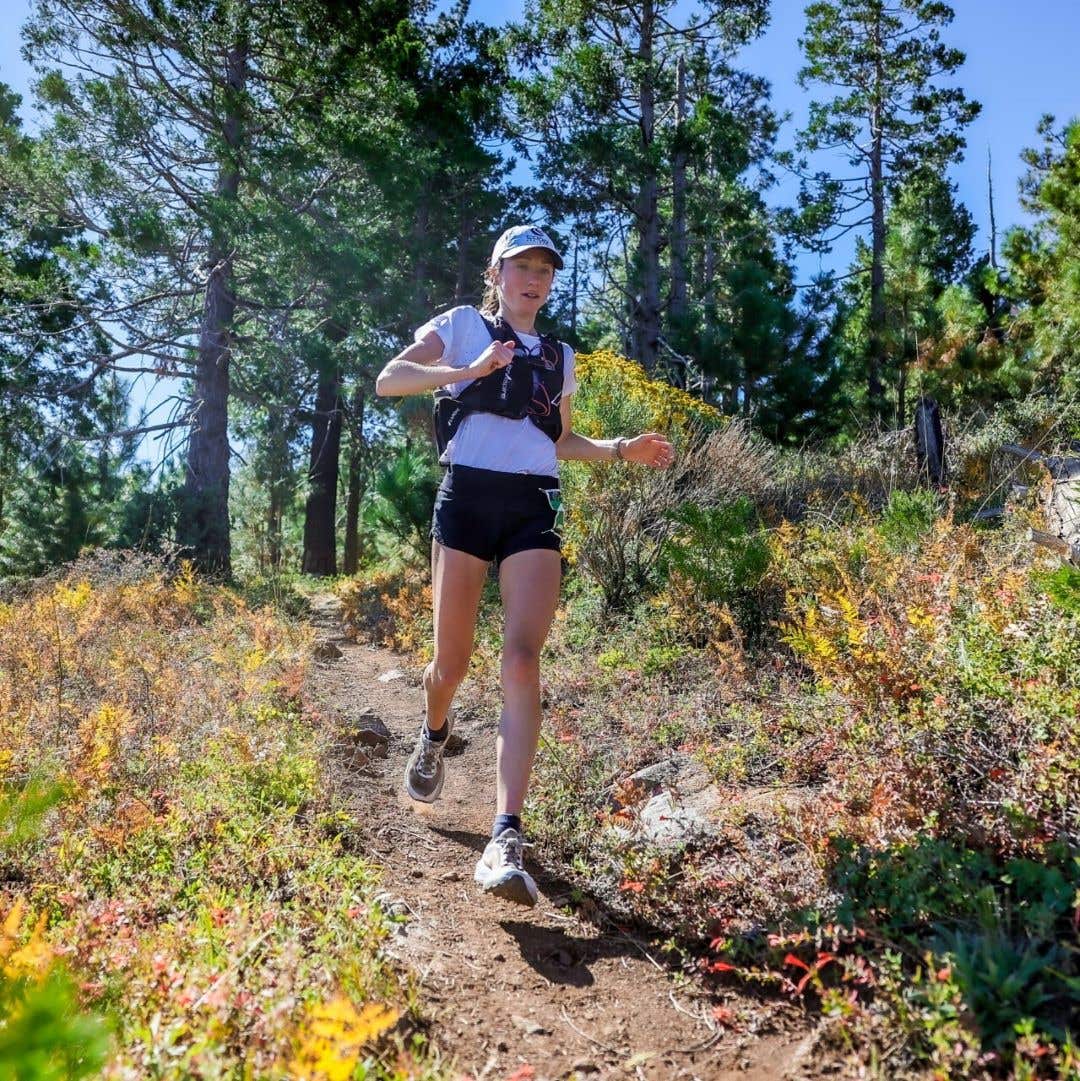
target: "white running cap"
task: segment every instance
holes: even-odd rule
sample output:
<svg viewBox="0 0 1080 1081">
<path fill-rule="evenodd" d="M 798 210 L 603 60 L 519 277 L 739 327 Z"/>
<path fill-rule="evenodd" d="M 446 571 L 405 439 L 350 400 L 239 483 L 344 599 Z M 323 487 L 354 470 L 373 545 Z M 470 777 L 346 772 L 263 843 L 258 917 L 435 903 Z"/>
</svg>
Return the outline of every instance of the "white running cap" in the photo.
<svg viewBox="0 0 1080 1081">
<path fill-rule="evenodd" d="M 539 227 L 528 225 L 510 227 L 499 237 L 494 246 L 489 266 L 496 267 L 501 259 L 510 257 L 524 250 L 532 248 L 543 248 L 553 253 L 556 269 L 563 269 L 564 264 L 563 259 L 546 233 Z"/>
</svg>

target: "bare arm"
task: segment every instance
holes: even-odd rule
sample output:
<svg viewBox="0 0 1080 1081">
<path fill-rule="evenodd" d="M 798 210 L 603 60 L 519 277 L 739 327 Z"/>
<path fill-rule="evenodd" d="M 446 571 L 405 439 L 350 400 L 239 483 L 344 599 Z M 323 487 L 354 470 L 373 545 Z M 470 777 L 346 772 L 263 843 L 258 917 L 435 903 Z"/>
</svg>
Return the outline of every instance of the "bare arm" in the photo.
<svg viewBox="0 0 1080 1081">
<path fill-rule="evenodd" d="M 442 356 L 444 347 L 441 339 L 435 331 L 430 331 L 421 341 L 410 345 L 387 363 L 376 379 L 375 390 L 378 396 L 401 396 L 427 392 L 454 382 L 479 378 L 510 363 L 513 356 L 512 347 L 496 340 L 471 364 L 461 369 L 436 363 Z"/>
<path fill-rule="evenodd" d="M 443 343 L 438 334 L 432 330 L 419 342 L 411 344 L 387 363 L 376 378 L 375 387 L 376 394 L 384 396 L 414 394 L 432 390 L 463 378 L 462 371 L 446 365 L 437 364 L 443 353 Z"/>
<path fill-rule="evenodd" d="M 573 432 L 571 421 L 571 399 L 567 397 L 561 400 L 562 434 L 556 444 L 556 457 L 560 460 L 578 460 L 597 461 L 617 459 L 616 446 L 618 439 L 592 439 Z M 623 437 L 622 455 L 625 460 L 664 469 L 668 468 L 674 460 L 674 450 L 665 437 L 658 433 L 647 433 L 634 437 Z"/>
</svg>

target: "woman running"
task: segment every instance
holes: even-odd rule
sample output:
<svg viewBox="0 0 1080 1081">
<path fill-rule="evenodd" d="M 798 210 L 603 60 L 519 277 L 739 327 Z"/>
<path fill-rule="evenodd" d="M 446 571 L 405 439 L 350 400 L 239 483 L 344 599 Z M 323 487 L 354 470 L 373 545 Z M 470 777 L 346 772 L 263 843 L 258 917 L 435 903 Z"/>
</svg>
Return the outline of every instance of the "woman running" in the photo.
<svg viewBox="0 0 1080 1081">
<path fill-rule="evenodd" d="M 491 839 L 477 865 L 474 877 L 484 892 L 532 906 L 538 897 L 535 883 L 524 867 L 521 815 L 538 742 L 541 719 L 539 658 L 557 606 L 561 577 L 559 460 L 628 461 L 664 470 L 675 460 L 672 445 L 657 432 L 597 441 L 571 431 L 570 399 L 577 386 L 572 348 L 536 331 L 534 320 L 548 298 L 562 258 L 545 232 L 531 225 L 508 228 L 493 246 L 481 310 L 464 304 L 437 316 L 415 331 L 415 342 L 387 363 L 375 382 L 377 395 L 404 395 L 435 391 L 440 463 L 448 467 L 437 494 L 432 525 L 432 583 L 434 618 L 434 658 L 424 671 L 425 719 L 403 781 L 411 798 L 433 803 L 444 782 L 443 752 L 453 725 L 452 698 L 468 670 L 479 602 L 490 561 L 496 561 L 504 615 L 501 675 L 503 702 L 496 745 L 497 771 L 496 811 Z"/>
</svg>

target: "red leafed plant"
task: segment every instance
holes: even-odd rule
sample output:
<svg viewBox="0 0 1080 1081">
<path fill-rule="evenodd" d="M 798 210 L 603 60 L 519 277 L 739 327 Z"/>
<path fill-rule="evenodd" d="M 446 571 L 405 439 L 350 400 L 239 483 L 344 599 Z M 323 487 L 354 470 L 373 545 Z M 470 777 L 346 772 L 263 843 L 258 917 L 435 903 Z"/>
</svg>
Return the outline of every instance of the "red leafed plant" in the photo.
<svg viewBox="0 0 1080 1081">
<path fill-rule="evenodd" d="M 801 995 L 809 982 L 813 980 L 817 983 L 816 977 L 822 968 L 828 964 L 839 960 L 835 954 L 825 951 L 820 951 L 812 964 L 808 964 L 796 955 L 790 952 L 784 957 L 784 964 L 793 966 L 804 970 L 804 974 L 794 988 L 795 995 Z"/>
</svg>

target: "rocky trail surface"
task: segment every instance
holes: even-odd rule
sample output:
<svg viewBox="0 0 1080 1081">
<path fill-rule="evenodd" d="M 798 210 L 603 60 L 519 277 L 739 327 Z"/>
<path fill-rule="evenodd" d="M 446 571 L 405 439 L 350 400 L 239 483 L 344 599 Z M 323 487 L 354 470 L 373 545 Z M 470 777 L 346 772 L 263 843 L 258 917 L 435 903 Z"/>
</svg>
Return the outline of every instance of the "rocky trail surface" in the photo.
<svg viewBox="0 0 1080 1081">
<path fill-rule="evenodd" d="M 775 1011 L 761 1010 L 761 1031 L 731 1031 L 715 1024 L 707 994 L 663 960 L 648 939 L 623 931 L 595 905 L 572 906 L 569 887 L 535 848 L 525 850 L 541 896 L 534 909 L 481 895 L 473 881 L 473 868 L 488 839 L 494 804 L 497 704 L 477 702 L 467 682 L 458 693 L 455 731 L 446 759 L 447 777 L 441 798 L 431 806 L 413 803 L 402 790 L 402 775 L 422 720 L 420 668 L 405 656 L 341 638 L 337 598 L 326 593 L 313 599 L 313 619 L 320 641 L 307 698 L 320 714 L 346 724 L 356 735 L 352 750 L 336 759 L 331 778 L 360 824 L 366 852 L 382 866 L 388 906 L 406 917 L 390 949 L 399 962 L 416 973 L 432 1042 L 461 1075 L 477 1081 L 621 1078 L 767 1081 L 799 1073 L 808 1043 L 805 1027 L 779 1021 Z"/>
</svg>

